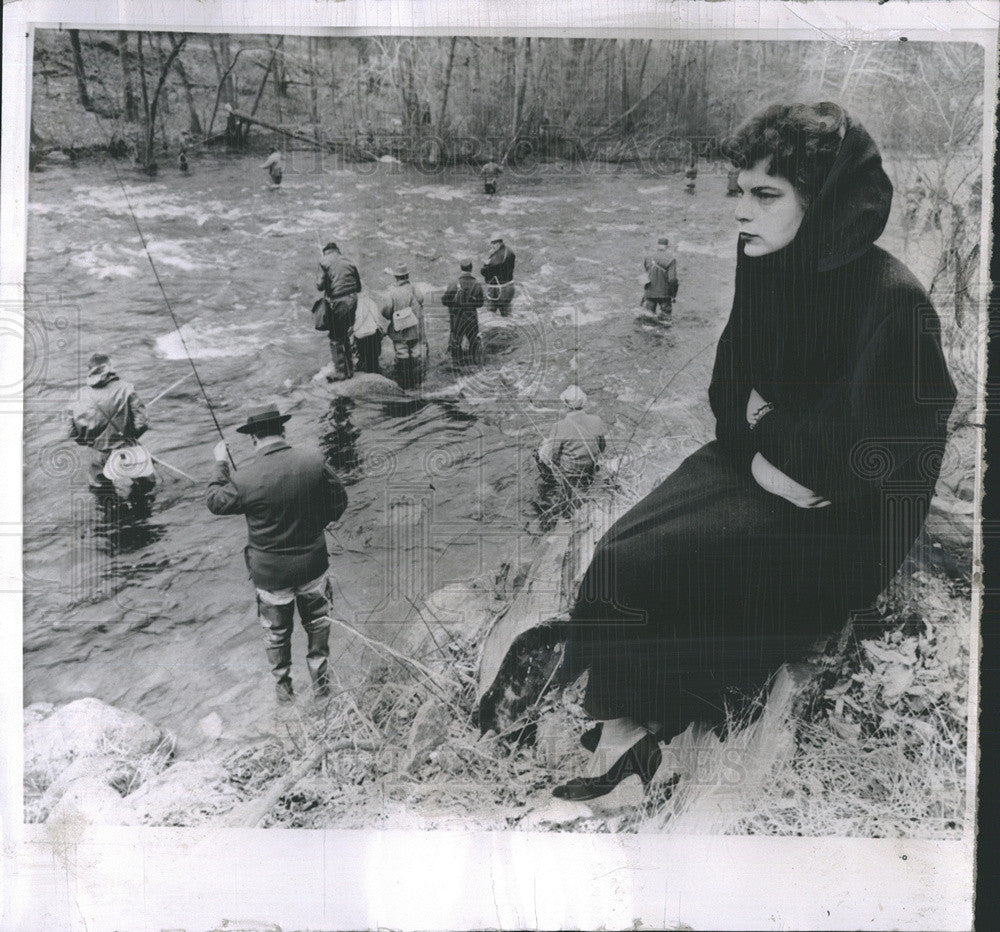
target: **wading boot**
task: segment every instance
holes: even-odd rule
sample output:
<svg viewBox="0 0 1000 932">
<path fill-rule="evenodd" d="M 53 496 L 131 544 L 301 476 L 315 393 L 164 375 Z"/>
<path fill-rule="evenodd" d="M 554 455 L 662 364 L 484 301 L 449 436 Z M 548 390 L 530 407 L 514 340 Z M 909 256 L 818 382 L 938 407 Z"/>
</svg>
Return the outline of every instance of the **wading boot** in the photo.
<svg viewBox="0 0 1000 932">
<path fill-rule="evenodd" d="M 301 621 L 307 636 L 307 665 L 312 682 L 314 697 L 320 699 L 328 698 L 330 694 L 328 671 L 330 622 L 328 616 L 330 605 L 323 593 L 315 592 L 298 596 L 297 600 Z"/>
<path fill-rule="evenodd" d="M 290 674 L 292 658 L 291 647 L 291 638 L 294 609 L 294 602 L 274 606 L 260 600 L 259 611 L 262 622 L 266 630 L 266 653 L 275 681 L 276 697 L 279 703 L 287 703 L 293 701 L 294 696 Z"/>
</svg>

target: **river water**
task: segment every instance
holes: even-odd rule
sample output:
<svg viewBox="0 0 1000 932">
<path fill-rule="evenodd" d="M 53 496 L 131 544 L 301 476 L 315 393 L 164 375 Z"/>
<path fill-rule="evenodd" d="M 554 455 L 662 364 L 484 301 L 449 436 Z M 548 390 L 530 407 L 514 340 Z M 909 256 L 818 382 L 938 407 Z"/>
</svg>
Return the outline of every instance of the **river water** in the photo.
<svg viewBox="0 0 1000 932">
<path fill-rule="evenodd" d="M 351 504 L 329 539 L 336 614 L 362 630 L 390 642 L 417 619 L 411 605 L 444 584 L 490 581 L 506 562 L 516 568 L 530 559 L 541 537 L 532 452 L 559 415 L 558 395 L 575 375 L 609 428 L 612 463 L 626 460 L 644 488 L 712 434 L 705 394 L 715 343 L 731 301 L 735 238 L 723 172 L 703 171 L 692 197 L 679 174 L 655 178 L 630 169 L 578 176 L 549 167 L 523 179 L 506 178 L 499 197 L 486 199 L 472 173 L 430 177 L 390 164 L 287 173 L 280 189 L 269 188 L 255 158 L 205 158 L 186 176 L 167 170 L 153 181 L 124 170 L 126 193 L 237 462 L 251 454 L 249 443 L 233 431 L 249 403 L 274 399 L 293 416 L 286 427 L 292 444 L 321 445 L 342 474 Z M 83 164 L 30 175 L 25 374 L 24 633 L 25 702 L 62 702 L 89 695 L 140 713 L 177 734 L 181 754 L 196 754 L 216 733 L 199 724 L 216 712 L 225 738 L 240 739 L 272 728 L 273 694 L 242 554 L 246 533 L 242 517 L 212 517 L 203 501 L 217 435 L 193 377 L 150 406 L 149 450 L 197 481 L 160 468 L 162 483 L 150 521 L 111 536 L 96 525 L 76 447 L 65 442 L 65 409 L 93 351 L 105 351 L 146 402 L 191 371 L 111 164 Z M 429 294 L 430 374 L 421 394 L 404 400 L 381 390 L 340 399 L 316 374 L 330 360 L 325 338 L 310 327 L 319 245 L 333 238 L 357 262 L 368 293 L 390 286 L 384 267 L 403 261 Z M 489 357 L 481 373 L 456 372 L 447 357 L 447 313 L 436 299 L 466 254 L 481 265 L 490 235 L 499 230 L 517 254 L 518 297 L 508 320 L 481 313 Z M 675 242 L 682 286 L 670 330 L 637 321 L 644 255 L 664 232 Z M 339 681 L 348 687 L 372 656 L 335 628 L 332 651 Z M 296 629 L 293 675 L 305 687 L 304 636 Z"/>
</svg>

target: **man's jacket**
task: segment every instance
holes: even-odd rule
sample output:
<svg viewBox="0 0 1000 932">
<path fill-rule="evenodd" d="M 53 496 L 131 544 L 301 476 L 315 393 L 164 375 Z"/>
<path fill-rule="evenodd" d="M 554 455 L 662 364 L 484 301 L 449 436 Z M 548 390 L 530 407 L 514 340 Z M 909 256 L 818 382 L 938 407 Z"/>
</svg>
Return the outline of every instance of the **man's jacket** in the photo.
<svg viewBox="0 0 1000 932">
<path fill-rule="evenodd" d="M 284 439 L 258 447 L 253 460 L 242 466 L 232 475 L 227 461 L 218 463 L 215 477 L 211 480 L 206 504 L 212 513 L 219 515 L 244 514 L 248 528 L 247 563 L 255 586 L 269 591 L 297 586 L 320 576 L 329 566 L 324 530 L 327 524 L 339 518 L 347 507 L 346 492 L 333 470 L 319 452 L 294 450 Z"/>
<path fill-rule="evenodd" d="M 676 267 L 676 261 L 669 254 L 651 256 L 645 259 L 644 265 L 649 277 L 649 282 L 645 291 L 646 297 L 653 299 L 663 299 L 675 297 L 678 291 L 678 281 Z"/>
<path fill-rule="evenodd" d="M 321 277 L 317 284 L 317 290 L 322 291 L 327 298 L 331 301 L 361 292 L 362 288 L 359 273 L 356 266 L 339 253 L 329 253 L 321 259 Z"/>
<path fill-rule="evenodd" d="M 512 281 L 515 263 L 515 253 L 506 246 L 502 245 L 490 255 L 486 263 L 481 269 L 480 273 L 488 284 L 505 284 Z"/>
<path fill-rule="evenodd" d="M 605 426 L 598 416 L 578 411 L 572 411 L 556 424 L 550 437 L 544 442 L 539 450 L 539 459 L 568 476 L 574 476 L 593 468 L 599 456 L 606 449 Z"/>
<path fill-rule="evenodd" d="M 457 281 L 449 285 L 442 296 L 442 304 L 455 312 L 474 311 L 484 305 L 485 299 L 482 284 L 470 273 L 463 273 Z"/>
<path fill-rule="evenodd" d="M 132 384 L 119 378 L 114 372 L 108 370 L 88 380 L 88 384 L 80 389 L 72 403 L 69 412 L 69 437 L 79 444 L 89 446 L 99 452 L 106 453 L 124 446 L 132 445 L 149 427 L 145 408 L 139 400 Z"/>
</svg>

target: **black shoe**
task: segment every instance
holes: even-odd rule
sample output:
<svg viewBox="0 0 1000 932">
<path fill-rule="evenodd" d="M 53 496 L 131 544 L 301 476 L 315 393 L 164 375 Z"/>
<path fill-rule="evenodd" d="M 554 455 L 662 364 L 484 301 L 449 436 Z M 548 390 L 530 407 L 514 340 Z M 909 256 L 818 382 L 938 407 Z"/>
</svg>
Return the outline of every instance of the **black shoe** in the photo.
<svg viewBox="0 0 1000 932">
<path fill-rule="evenodd" d="M 294 702 L 294 693 L 291 684 L 275 683 L 275 689 L 276 699 L 279 704 L 289 704 Z"/>
<path fill-rule="evenodd" d="M 594 753 L 599 743 L 603 727 L 603 722 L 599 722 L 582 734 L 580 738 L 580 744 L 589 752 Z"/>
<path fill-rule="evenodd" d="M 553 795 L 558 798 L 570 801 L 584 801 L 600 797 L 610 792 L 628 776 L 635 774 L 639 775 L 645 791 L 662 760 L 662 756 L 657 739 L 648 733 L 619 758 L 605 774 L 594 778 L 579 777 L 554 788 Z"/>
</svg>

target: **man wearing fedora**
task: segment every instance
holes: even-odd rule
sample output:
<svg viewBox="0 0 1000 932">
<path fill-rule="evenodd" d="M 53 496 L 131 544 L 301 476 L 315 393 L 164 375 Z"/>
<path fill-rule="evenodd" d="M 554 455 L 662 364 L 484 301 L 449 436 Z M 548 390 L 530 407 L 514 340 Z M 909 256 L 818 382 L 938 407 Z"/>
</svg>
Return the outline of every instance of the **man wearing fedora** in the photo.
<svg viewBox="0 0 1000 932">
<path fill-rule="evenodd" d="M 132 384 L 120 378 L 112 369 L 110 358 L 102 353 L 95 353 L 89 358 L 86 385 L 79 389 L 70 406 L 68 431 L 70 439 L 90 449 L 88 485 L 106 510 L 116 502 L 117 494 L 113 482 L 105 474 L 105 467 L 113 452 L 136 445 L 149 426 L 145 409 Z M 156 482 L 151 470 L 149 476 L 137 477 L 130 486 L 128 501 L 137 509 L 146 504 Z"/>
<path fill-rule="evenodd" d="M 515 262 L 515 254 L 504 242 L 502 234 L 496 233 L 491 237 L 490 244 L 491 252 L 480 272 L 486 284 L 486 299 L 488 308 L 502 316 L 508 316 L 514 293 L 513 277 Z"/>
<path fill-rule="evenodd" d="M 473 264 L 471 259 L 465 259 L 460 264 L 461 274 L 457 280 L 449 284 L 442 296 L 442 303 L 449 308 L 450 327 L 449 350 L 456 365 L 460 364 L 466 358 L 478 363 L 481 355 L 481 346 L 478 317 L 478 309 L 484 305 L 485 301 L 482 285 L 472 273 Z M 467 341 L 467 357 L 463 352 L 463 344 Z"/>
<path fill-rule="evenodd" d="M 355 324 L 358 296 L 362 289 L 358 268 L 344 256 L 335 242 L 328 242 L 323 249 L 320 278 L 317 284 L 317 290 L 322 291 L 327 304 L 326 320 L 333 366 L 333 371 L 329 381 L 340 381 L 353 377 L 354 369 L 350 339 L 351 330 Z"/>
<path fill-rule="evenodd" d="M 250 538 L 244 555 L 256 592 L 259 616 L 265 629 L 267 655 L 276 683 L 278 702 L 290 702 L 294 698 L 291 677 L 291 638 L 295 606 L 307 636 L 307 665 L 316 697 L 329 696 L 328 674 L 330 611 L 327 572 L 329 565 L 324 529 L 343 514 L 347 503 L 346 491 L 321 453 L 296 450 L 284 439 L 284 425 L 291 415 L 282 415 L 274 404 L 253 408 L 238 432 L 250 435 L 257 455 L 249 462 L 231 474 L 225 440 L 218 443 L 213 452 L 218 466 L 208 489 L 207 506 L 214 515 L 244 514 Z"/>
<path fill-rule="evenodd" d="M 648 276 L 641 305 L 645 309 L 663 321 L 669 320 L 672 312 L 672 302 L 678 291 L 677 265 L 676 260 L 668 249 L 669 241 L 668 237 L 662 237 L 658 240 L 656 252 L 644 260 L 644 267 Z"/>
<path fill-rule="evenodd" d="M 393 343 L 395 358 L 394 378 L 401 387 L 407 388 L 417 386 L 421 380 L 421 363 L 425 334 L 422 296 L 410 282 L 408 268 L 404 263 L 385 270 L 395 278 L 395 285 L 387 294 L 381 308 L 381 315 L 389 322 L 387 331 Z"/>
</svg>

